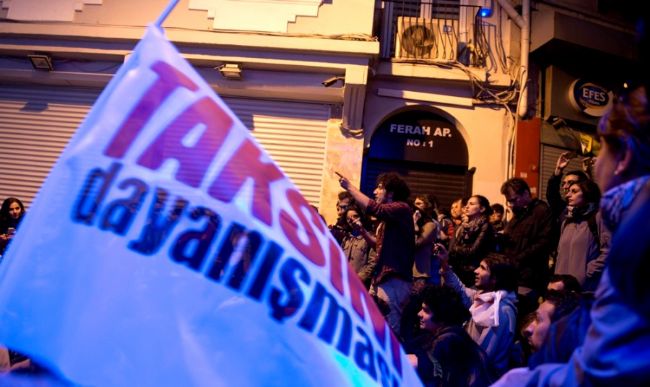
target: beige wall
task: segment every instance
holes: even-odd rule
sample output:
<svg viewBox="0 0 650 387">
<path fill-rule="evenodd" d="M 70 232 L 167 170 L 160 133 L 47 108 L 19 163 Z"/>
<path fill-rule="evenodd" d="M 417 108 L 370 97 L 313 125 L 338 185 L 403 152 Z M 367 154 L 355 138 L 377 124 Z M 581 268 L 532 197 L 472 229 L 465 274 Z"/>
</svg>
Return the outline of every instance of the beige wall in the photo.
<svg viewBox="0 0 650 387">
<path fill-rule="evenodd" d="M 326 3 L 321 5 L 317 18 L 301 16 L 298 16 L 295 23 L 289 23 L 287 32 L 294 33 L 342 34 L 372 34 L 374 7 L 375 0 L 332 0 L 330 4 Z"/>
<path fill-rule="evenodd" d="M 361 173 L 363 149 L 363 136 L 352 136 L 348 133 L 341 130 L 341 120 L 330 120 L 328 127 L 325 167 L 323 173 L 323 188 L 321 198 L 321 205 L 319 209 L 320 213 L 324 216 L 328 224 L 333 224 L 337 216 L 335 207 L 338 193 L 342 190 L 340 186 L 335 172 L 338 172 L 347 177 L 354 185 L 359 186 L 361 177 Z"/>
<path fill-rule="evenodd" d="M 194 30 L 214 30 L 220 28 L 219 23 L 220 18 L 227 17 L 228 25 L 222 28 L 242 27 L 236 29 L 252 31 L 274 31 L 266 26 L 272 24 L 281 26 L 276 32 L 286 32 L 300 34 L 336 35 L 355 34 L 371 34 L 374 8 L 374 0 L 333 0 L 324 2 L 318 7 L 319 1 L 315 0 L 309 5 L 303 1 L 294 3 L 288 1 L 283 4 L 272 4 L 257 0 L 239 0 L 236 8 L 233 0 L 211 0 L 201 2 L 214 9 L 215 17 L 208 17 L 208 9 L 190 9 L 190 0 L 181 0 L 165 21 L 164 26 L 168 28 L 180 28 Z M 26 17 L 34 21 L 59 21 L 110 28 L 114 26 L 132 26 L 143 27 L 155 21 L 168 4 L 168 0 L 148 0 L 144 1 L 122 0 L 101 0 L 101 4 L 85 4 L 78 10 L 74 10 L 74 4 L 68 0 L 19 0 L 25 4 L 32 3 L 39 6 L 32 6 Z M 11 14 L 11 7 L 15 7 L 14 11 L 18 10 L 17 2 L 5 2 L 8 7 L 0 11 L 0 17 Z"/>
<path fill-rule="evenodd" d="M 504 203 L 504 199 L 500 192 L 501 185 L 506 179 L 507 136 L 511 119 L 503 109 L 498 110 L 482 107 L 478 107 L 474 109 L 442 108 L 447 112 L 457 118 L 459 127 L 464 129 L 469 153 L 469 167 L 476 167 L 473 184 L 473 193 L 485 195 L 493 203 Z"/>
<path fill-rule="evenodd" d="M 509 118 L 500 110 L 460 105 L 465 102 L 471 105 L 472 88 L 466 73 L 462 69 L 429 65 L 385 62 L 375 67 L 378 80 L 393 77 L 394 81 L 377 81 L 363 99 L 369 60 L 378 54 L 380 45 L 376 42 L 308 37 L 312 34 L 328 36 L 358 34 L 366 40 L 371 33 L 375 7 L 375 0 L 327 0 L 318 9 L 317 16 L 296 16 L 295 21 L 287 23 L 287 31 L 291 37 L 284 35 L 215 31 L 207 10 L 188 10 L 189 0 L 181 0 L 164 24 L 167 34 L 193 63 L 203 67 L 202 73 L 218 91 L 227 95 L 318 101 L 338 104 L 344 102 L 349 119 L 364 112 L 362 124 L 357 127 L 355 118 L 352 129 L 364 128 L 360 137 L 353 137 L 339 128 L 340 120 L 330 120 L 326 147 L 327 153 L 320 210 L 330 224 L 334 221 L 336 196 L 339 191 L 338 182 L 333 172 L 338 171 L 349 177 L 355 184 L 359 184 L 364 144 L 384 116 L 395 109 L 411 104 L 421 104 L 436 108 L 456 122 L 468 145 L 470 167 L 478 168 L 474 177 L 474 190 L 485 195 L 492 201 L 503 201 L 498 191 L 505 174 L 505 151 Z M 110 60 L 119 60 L 142 35 L 144 26 L 156 19 L 169 0 L 102 0 L 102 5 L 85 4 L 80 11 L 73 12 L 73 23 L 0 23 L 0 38 L 30 34 L 39 36 L 40 51 L 53 52 L 55 47 L 63 59 L 75 51 L 78 58 L 96 60 L 110 54 Z M 220 61 L 233 61 L 244 63 L 244 81 L 222 80 L 211 68 Z M 421 101 L 377 96 L 377 87 L 396 89 L 402 88 L 444 99 Z M 508 18 L 495 16 L 485 22 L 494 24 L 490 41 L 498 35 L 504 39 L 503 46 L 509 52 L 510 32 Z M 475 77 L 503 86 L 511 82 L 509 75 L 497 69 L 490 70 L 469 68 Z M 345 75 L 349 87 L 322 88 L 320 81 L 334 75 Z M 34 43 L 24 45 L 23 50 L 35 51 Z M 60 2 L 51 0 L 42 4 L 54 7 Z M 0 17 L 7 15 L 7 9 L 2 9 Z M 359 94 L 360 98 L 351 98 L 352 94 Z"/>
</svg>

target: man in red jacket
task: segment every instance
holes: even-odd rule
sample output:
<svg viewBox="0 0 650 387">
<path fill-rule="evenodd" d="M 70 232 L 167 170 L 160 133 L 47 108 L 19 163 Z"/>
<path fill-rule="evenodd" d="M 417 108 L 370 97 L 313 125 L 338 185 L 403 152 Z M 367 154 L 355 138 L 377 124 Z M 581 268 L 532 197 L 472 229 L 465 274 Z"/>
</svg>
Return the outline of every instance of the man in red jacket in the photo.
<svg viewBox="0 0 650 387">
<path fill-rule="evenodd" d="M 410 191 L 405 181 L 395 173 L 383 173 L 377 179 L 377 185 L 374 191 L 375 200 L 370 199 L 344 177 L 340 178 L 341 187 L 349 192 L 358 204 L 368 215 L 376 217 L 380 223 L 376 232 L 376 244 L 377 260 L 376 273 L 372 281 L 370 293 L 388 306 L 388 312 L 386 319 L 395 335 L 399 336 L 400 330 L 400 322 L 403 308 L 408 300 L 412 276 L 412 269 L 414 261 L 414 253 L 415 233 L 411 210 L 406 201 L 410 195 Z"/>
</svg>

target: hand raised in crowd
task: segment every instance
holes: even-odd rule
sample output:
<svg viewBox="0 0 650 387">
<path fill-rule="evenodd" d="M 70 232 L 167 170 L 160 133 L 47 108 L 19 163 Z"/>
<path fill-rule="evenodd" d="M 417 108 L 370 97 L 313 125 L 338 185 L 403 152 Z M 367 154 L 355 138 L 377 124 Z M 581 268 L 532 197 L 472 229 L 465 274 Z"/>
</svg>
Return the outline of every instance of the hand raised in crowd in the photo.
<svg viewBox="0 0 650 387">
<path fill-rule="evenodd" d="M 420 219 L 422 215 L 421 214 L 419 210 L 416 210 L 413 214 L 413 221 L 416 233 L 417 232 L 419 231 L 418 223 L 417 223 Z"/>
<path fill-rule="evenodd" d="M 341 187 L 342 188 L 347 191 L 351 185 L 348 179 L 344 176 L 337 172 L 334 173 L 339 177 L 339 183 Z"/>
<path fill-rule="evenodd" d="M 443 244 L 439 243 L 434 244 L 433 252 L 435 256 L 436 256 L 440 263 L 440 271 L 443 273 L 449 270 L 449 255 L 448 251 Z"/>
<path fill-rule="evenodd" d="M 367 196 L 360 191 L 358 187 L 354 186 L 347 177 L 343 176 L 341 173 L 334 171 L 334 173 L 338 176 L 338 180 L 341 187 L 342 188 L 349 193 L 350 193 L 357 205 L 363 210 L 365 210 L 370 200 Z"/>
<path fill-rule="evenodd" d="M 558 158 L 556 163 L 555 174 L 556 175 L 560 175 L 562 172 L 566 167 L 571 159 L 575 157 L 575 153 L 573 152 L 563 152 Z"/>
</svg>

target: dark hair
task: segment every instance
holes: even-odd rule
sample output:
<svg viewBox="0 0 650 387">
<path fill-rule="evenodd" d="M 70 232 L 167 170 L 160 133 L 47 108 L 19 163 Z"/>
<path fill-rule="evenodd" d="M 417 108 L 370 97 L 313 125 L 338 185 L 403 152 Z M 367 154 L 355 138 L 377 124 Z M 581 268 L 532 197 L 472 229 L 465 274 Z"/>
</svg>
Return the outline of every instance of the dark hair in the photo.
<svg viewBox="0 0 650 387">
<path fill-rule="evenodd" d="M 430 203 L 431 203 L 433 209 L 437 211 L 439 207 L 439 202 L 438 197 L 432 194 L 430 194 L 426 196 L 428 197 Z"/>
<path fill-rule="evenodd" d="M 468 320 L 471 315 L 468 309 L 463 303 L 460 294 L 453 289 L 447 286 L 429 285 L 422 291 L 422 302 L 432 311 L 432 320 L 445 326 L 460 326 Z"/>
<path fill-rule="evenodd" d="M 548 302 L 554 305 L 555 309 L 553 313 L 550 317 L 552 322 L 556 321 L 572 312 L 579 305 L 580 297 L 578 293 L 572 292 L 563 292 L 551 290 L 547 292 L 546 296 L 544 301 Z"/>
<path fill-rule="evenodd" d="M 429 199 L 429 196 L 424 194 L 419 194 L 415 196 L 414 202 L 416 201 L 415 200 L 419 199 L 425 203 L 425 209 L 421 211 L 422 215 L 424 215 L 429 218 L 433 219 L 437 219 L 437 213 L 432 203 Z M 417 209 L 413 203 L 413 207 L 414 211 L 417 210 Z"/>
<path fill-rule="evenodd" d="M 603 116 L 599 122 L 597 131 L 601 140 L 606 142 L 609 148 L 615 153 L 620 154 L 630 147 L 634 163 L 635 170 L 628 172 L 631 177 L 644 174 L 650 171 L 650 117 L 645 86 L 634 88 L 629 94 L 616 98 L 610 111 Z"/>
<path fill-rule="evenodd" d="M 462 207 L 464 207 L 466 205 L 469 198 L 467 197 L 459 197 L 455 199 L 454 199 L 451 204 L 453 205 L 455 203 L 460 201 Z"/>
<path fill-rule="evenodd" d="M 525 331 L 528 326 L 534 321 L 535 321 L 537 316 L 535 311 L 528 313 L 522 317 L 521 317 L 517 320 L 519 320 L 517 324 L 518 332 L 519 336 L 524 337 L 526 337 Z M 523 340 L 521 345 L 528 345 L 528 344 L 527 340 Z"/>
<path fill-rule="evenodd" d="M 517 291 L 517 271 L 513 263 L 508 260 L 505 255 L 497 253 L 489 253 L 483 260 L 490 270 L 490 279 L 495 281 L 494 290 Z"/>
<path fill-rule="evenodd" d="M 442 208 L 438 210 L 438 213 L 442 215 L 444 217 L 442 218 L 446 218 L 450 219 L 451 217 L 450 209 L 448 208 Z"/>
<path fill-rule="evenodd" d="M 392 193 L 392 201 L 398 201 L 405 202 L 410 195 L 410 190 L 407 184 L 397 173 L 390 172 L 380 174 L 377 178 L 377 185 L 381 184 L 386 189 L 387 193 Z"/>
<path fill-rule="evenodd" d="M 573 185 L 577 185 L 580 189 L 582 191 L 583 199 L 586 203 L 593 203 L 597 205 L 599 204 L 601 196 L 600 190 L 598 186 L 594 181 L 588 179 L 572 184 Z"/>
<path fill-rule="evenodd" d="M 505 210 L 504 206 L 498 203 L 494 203 L 496 204 L 492 204 L 491 207 L 493 213 L 498 213 L 502 215 L 505 213 Z"/>
<path fill-rule="evenodd" d="M 582 292 L 582 288 L 577 278 L 572 275 L 566 274 L 553 274 L 549 279 L 549 283 L 562 282 L 565 292 L 573 292 L 578 293 Z"/>
<path fill-rule="evenodd" d="M 491 208 L 489 200 L 485 197 L 481 195 L 473 195 L 472 197 L 476 197 L 478 201 L 480 206 L 485 210 L 483 213 L 484 216 L 489 217 L 492 213 L 492 208 Z"/>
<path fill-rule="evenodd" d="M 520 178 L 511 178 L 502 184 L 501 189 L 501 194 L 506 195 L 509 188 L 516 194 L 520 195 L 526 192 L 530 192 L 530 188 L 526 181 Z"/>
<path fill-rule="evenodd" d="M 578 180 L 578 182 L 582 181 L 589 180 L 589 178 L 585 172 L 581 170 L 573 170 L 569 171 L 564 174 L 565 176 L 570 175 L 572 175 L 577 176 Z"/>
<path fill-rule="evenodd" d="M 366 230 L 370 230 L 371 229 L 370 222 L 369 218 L 366 215 L 356 204 L 351 204 L 353 205 L 348 206 L 343 215 L 344 219 L 347 224 L 347 215 L 349 211 L 354 211 L 358 213 L 359 214 L 362 225 Z"/>
<path fill-rule="evenodd" d="M 19 219 L 23 217 L 25 213 L 25 209 L 23 203 L 18 199 L 14 197 L 9 197 L 4 200 L 0 209 L 0 219 L 8 219 L 10 218 L 9 213 L 9 209 L 11 205 L 11 204 L 16 203 L 20 206 L 21 210 L 21 213 Z"/>
<path fill-rule="evenodd" d="M 432 208 L 432 204 L 429 198 L 426 194 L 416 194 L 414 200 L 419 199 L 423 202 L 425 203 L 425 209 L 429 209 Z"/>
<path fill-rule="evenodd" d="M 338 200 L 340 201 L 346 199 L 348 199 L 353 200 L 353 196 L 347 191 L 342 191 L 338 193 Z"/>
</svg>

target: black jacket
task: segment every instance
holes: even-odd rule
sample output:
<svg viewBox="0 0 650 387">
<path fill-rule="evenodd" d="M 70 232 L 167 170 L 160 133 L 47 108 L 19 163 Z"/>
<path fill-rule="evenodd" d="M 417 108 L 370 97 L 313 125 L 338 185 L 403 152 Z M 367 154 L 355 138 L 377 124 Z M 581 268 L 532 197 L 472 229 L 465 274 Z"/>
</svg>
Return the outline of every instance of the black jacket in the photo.
<svg viewBox="0 0 650 387">
<path fill-rule="evenodd" d="M 546 203 L 537 199 L 533 200 L 521 213 L 516 213 L 514 218 L 509 222 L 504 231 L 505 243 L 504 254 L 517 266 L 519 275 L 519 285 L 540 291 L 543 291 L 546 287 L 549 275 L 549 255 L 553 248 L 553 230 L 554 220 L 551 211 Z"/>
</svg>

